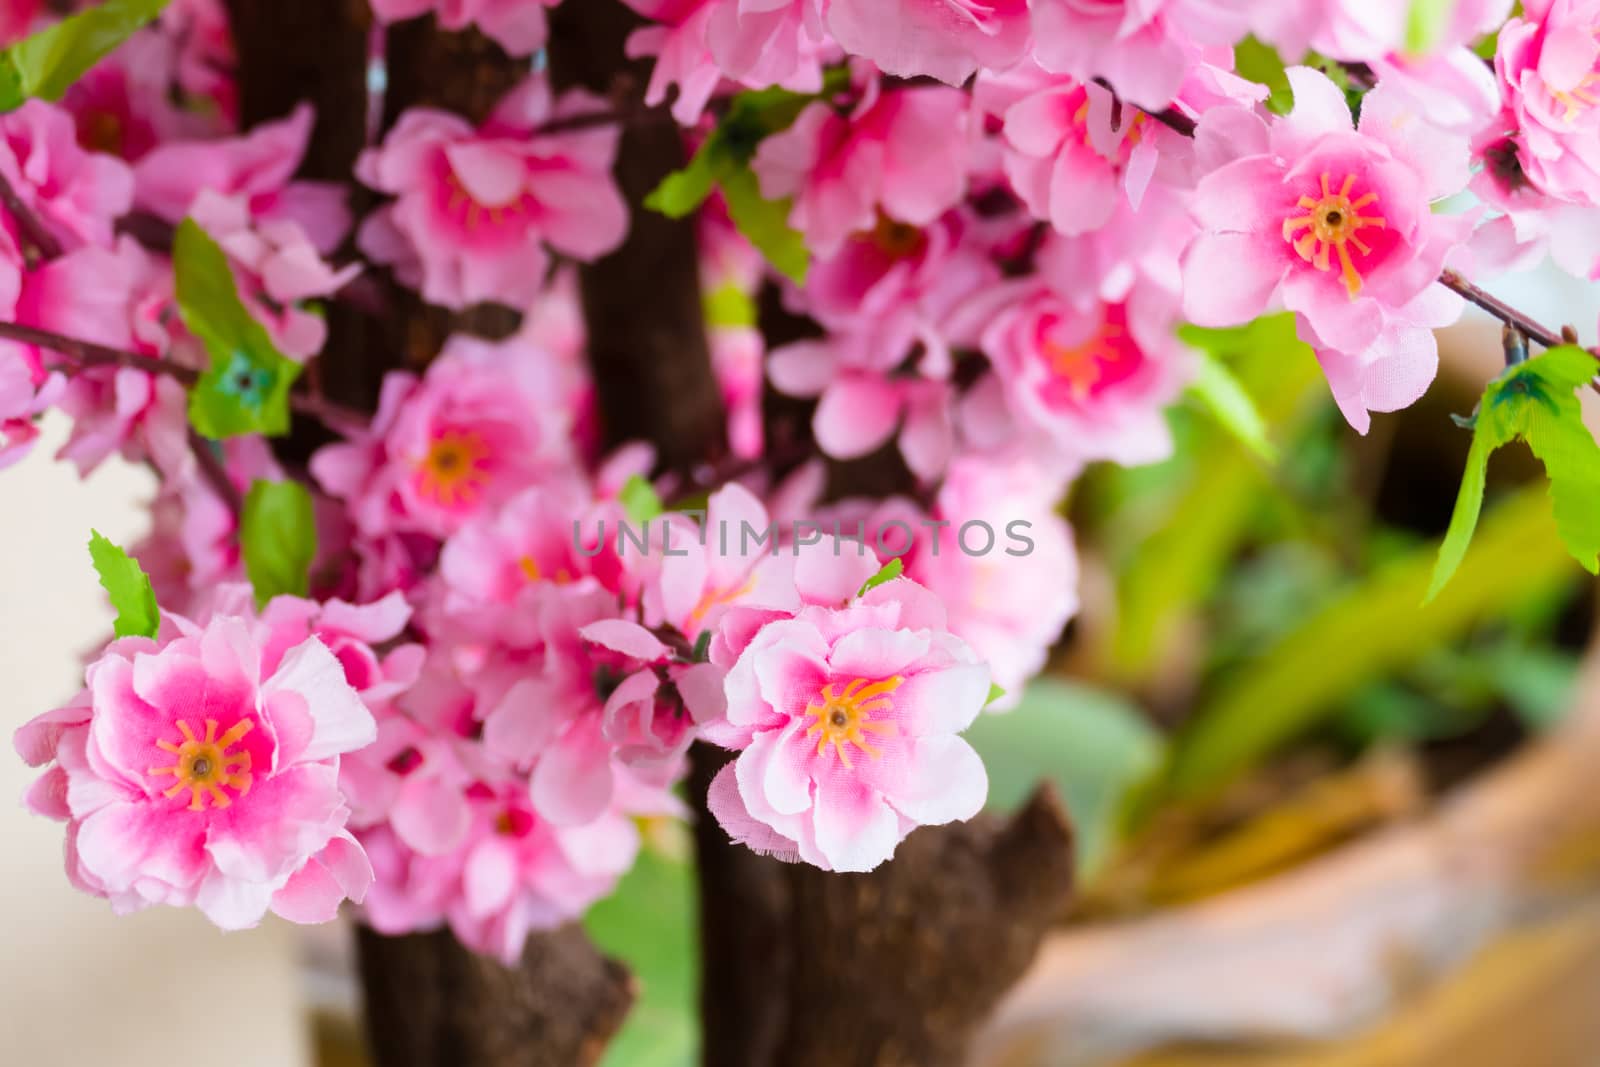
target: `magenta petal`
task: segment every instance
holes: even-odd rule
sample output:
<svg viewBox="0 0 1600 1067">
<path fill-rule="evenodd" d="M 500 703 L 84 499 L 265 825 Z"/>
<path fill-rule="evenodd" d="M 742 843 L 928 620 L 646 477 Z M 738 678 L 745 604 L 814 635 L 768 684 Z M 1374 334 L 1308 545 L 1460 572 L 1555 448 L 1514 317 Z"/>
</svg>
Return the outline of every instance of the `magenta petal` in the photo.
<svg viewBox="0 0 1600 1067">
<path fill-rule="evenodd" d="M 977 718 L 988 699 L 991 681 L 989 666 L 981 663 L 967 663 L 910 674 L 893 695 L 895 716 L 902 730 L 914 737 L 957 733 L 967 728 Z"/>
<path fill-rule="evenodd" d="M 848 633 L 835 642 L 829 656 L 830 673 L 837 678 L 865 678 L 870 680 L 883 679 L 904 671 L 928 652 L 930 641 L 928 634 L 904 630 L 862 629 Z"/>
<path fill-rule="evenodd" d="M 77 858 L 85 871 L 108 890 L 129 890 L 141 879 L 148 878 L 173 887 L 195 886 L 209 867 L 204 849 L 204 822 L 181 811 L 161 810 L 144 803 L 114 803 L 90 814 L 80 823 L 76 841 Z"/>
<path fill-rule="evenodd" d="M 685 708 L 697 725 L 722 718 L 727 709 L 727 700 L 723 685 L 725 672 L 711 663 L 701 663 L 692 666 L 674 675 L 673 682 L 683 701 Z"/>
<path fill-rule="evenodd" d="M 825 391 L 814 415 L 814 429 L 818 444 L 828 456 L 838 459 L 856 458 L 870 453 L 888 440 L 895 430 L 900 414 L 900 397 L 894 387 L 882 379 L 861 377 L 840 378 Z"/>
<path fill-rule="evenodd" d="M 252 928 L 258 924 L 270 908 L 274 891 L 272 885 L 232 878 L 213 868 L 201 884 L 196 895 L 195 904 L 213 923 L 225 930 L 239 930 Z"/>
<path fill-rule="evenodd" d="M 469 914 L 476 918 L 487 918 L 507 906 L 515 889 L 517 874 L 516 860 L 511 846 L 506 842 L 488 837 L 471 850 L 462 873 L 462 885 L 463 899 Z"/>
</svg>

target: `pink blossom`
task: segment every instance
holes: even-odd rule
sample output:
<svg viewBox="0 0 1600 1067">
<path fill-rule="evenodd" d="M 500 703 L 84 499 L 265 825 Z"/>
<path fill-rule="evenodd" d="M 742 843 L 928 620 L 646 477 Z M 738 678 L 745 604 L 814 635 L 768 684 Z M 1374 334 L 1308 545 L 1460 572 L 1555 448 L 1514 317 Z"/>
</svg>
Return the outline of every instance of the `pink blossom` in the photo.
<svg viewBox="0 0 1600 1067">
<path fill-rule="evenodd" d="M 1564 200 L 1600 207 L 1600 28 L 1600 3 L 1595 0 L 1542 0 L 1526 4 L 1526 16 L 1509 20 L 1500 34 L 1495 65 L 1518 143 L 1521 168 L 1542 191 Z"/>
<path fill-rule="evenodd" d="M 870 59 L 887 74 L 909 77 L 926 75 L 959 87 L 976 69 L 1003 70 L 1021 59 L 1031 39 L 1027 0 L 890 0 L 831 0 L 827 12 L 827 26 L 843 49 Z"/>
<path fill-rule="evenodd" d="M 897 222 L 927 226 L 960 200 L 966 188 L 967 107 L 965 94 L 952 89 L 926 88 L 881 92 L 872 87 L 850 117 L 842 117 L 823 101 L 809 105 L 790 128 L 763 140 L 751 164 L 767 198 L 794 197 L 790 222 L 805 235 L 809 246 L 820 256 L 832 256 L 852 233 L 872 230 L 881 212 Z"/>
<path fill-rule="evenodd" d="M 461 794 L 467 815 L 459 846 L 444 854 L 432 855 L 412 850 L 392 828 L 378 827 L 358 835 L 372 857 L 377 879 L 365 902 L 364 917 L 379 932 L 395 935 L 427 929 L 445 922 L 467 947 L 512 964 L 520 958 L 527 935 L 534 931 L 552 929 L 580 916 L 593 902 L 609 894 L 638 854 L 638 832 L 622 810 L 614 810 L 584 827 L 558 827 L 537 816 L 520 785 L 501 778 L 492 783 L 472 782 Z"/>
<path fill-rule="evenodd" d="M 244 619 L 219 616 L 202 628 L 170 615 L 161 641 L 132 637 L 114 642 L 86 672 L 87 687 L 71 705 L 33 720 L 16 734 L 17 750 L 34 767 L 55 762 L 27 796 L 31 810 L 68 821 L 68 873 L 76 886 L 109 899 L 119 913 L 157 904 L 196 906 L 225 930 L 253 926 L 270 910 L 298 922 L 328 921 L 343 898 L 361 899 L 373 875 L 364 854 L 345 829 L 348 813 L 337 785 L 339 756 L 372 742 L 374 720 L 346 680 L 338 661 L 321 642 L 309 638 L 270 663 Z"/>
<path fill-rule="evenodd" d="M 4 10 L 0 12 L 0 46 L 8 45 L 26 36 L 43 9 L 43 0 L 10 0 Z"/>
<path fill-rule="evenodd" d="M 1171 102 L 1200 57 L 1200 46 L 1232 45 L 1248 32 L 1251 5 L 1243 0 L 1033 0 L 1035 52 L 1041 67 L 1086 82 L 1104 76 L 1123 98 L 1147 108 L 1161 109 Z"/>
<path fill-rule="evenodd" d="M 193 367 L 203 366 L 203 355 L 192 345 L 175 345 L 172 331 L 176 325 L 170 267 L 124 236 L 111 251 L 89 245 L 46 264 L 30 276 L 17 318 L 57 333 Z M 174 378 L 129 367 L 111 366 L 75 369 L 59 404 L 74 420 L 73 432 L 59 457 L 74 462 L 85 477 L 112 453 L 136 462 L 148 460 L 168 476 L 179 474 L 190 461 L 187 437 L 187 393 Z"/>
<path fill-rule="evenodd" d="M 0 173 L 14 189 L 21 201 L 47 228 L 68 249 L 88 244 L 110 246 L 114 221 L 130 209 L 134 182 L 126 164 L 111 156 L 88 152 L 79 147 L 72 116 L 60 107 L 32 98 L 15 110 L 0 117 Z M 0 224 L 16 238 L 16 222 L 0 208 Z"/>
<path fill-rule="evenodd" d="M 561 0 L 372 0 L 373 13 L 382 21 L 393 22 L 433 13 L 442 29 L 459 30 L 474 25 L 513 56 L 529 55 L 542 49 L 549 34 L 544 8 L 556 6 Z"/>
<path fill-rule="evenodd" d="M 669 649 L 640 625 L 618 618 L 615 596 L 592 586 L 547 598 L 539 606 L 544 642 L 538 672 L 518 671 L 495 697 L 479 701 L 486 751 L 510 766 L 528 769 L 530 794 L 535 812 L 559 826 L 582 826 L 602 816 L 611 806 L 623 779 L 636 775 L 651 785 L 664 786 L 679 772 L 682 755 L 692 740 L 696 709 L 683 699 L 709 690 L 694 684 L 714 669 L 705 663 L 669 670 Z M 680 681 L 686 672 L 690 678 L 688 691 L 663 689 L 664 681 Z M 470 684 L 480 687 L 492 679 L 490 671 L 479 671 Z"/>
<path fill-rule="evenodd" d="M 245 136 L 220 140 L 176 142 L 162 145 L 136 164 L 136 206 L 174 224 L 188 216 L 202 193 L 239 204 L 242 214 L 258 225 L 289 223 L 298 225 L 317 252 L 327 255 L 342 242 L 351 225 L 343 187 L 335 183 L 292 181 L 306 151 L 315 120 L 314 109 L 304 103 L 283 120 L 260 124 Z"/>
<path fill-rule="evenodd" d="M 176 78 L 180 90 L 215 108 L 230 126 L 238 120 L 238 94 L 234 76 L 236 58 L 229 16 L 222 0 L 173 0 L 161 14 L 161 29 L 178 47 Z"/>
<path fill-rule="evenodd" d="M 171 101 L 169 80 L 174 61 L 172 41 L 160 33 L 137 33 L 73 84 L 62 99 L 62 104 L 75 118 L 80 145 L 136 163 L 164 140 L 178 137 L 195 124 L 194 118 L 179 111 Z"/>
<path fill-rule="evenodd" d="M 929 591 L 903 578 L 870 590 L 859 602 L 839 609 L 805 608 L 793 617 L 768 622 L 746 644 L 726 679 L 727 721 L 750 732 L 752 740 L 712 782 L 710 810 L 734 840 L 786 860 L 801 860 L 832 871 L 867 871 L 889 859 L 899 842 L 916 826 L 971 818 L 981 808 L 987 791 L 987 777 L 978 755 L 958 735 L 978 715 L 989 695 L 990 673 L 966 644 L 948 632 L 943 609 Z"/>
<path fill-rule="evenodd" d="M 464 120 L 446 112 L 417 108 L 403 115 L 380 147 L 364 152 L 357 164 L 357 176 L 367 185 L 398 198 L 366 221 L 360 235 L 361 248 L 376 260 L 393 265 L 404 283 L 417 286 L 428 301 L 457 308 L 489 300 L 523 308 L 540 294 L 547 261 L 545 245 L 582 260 L 592 260 L 618 246 L 627 229 L 627 209 L 610 175 L 620 132 L 612 125 L 543 135 L 538 128 L 552 119 L 604 110 L 605 103 L 589 94 L 574 90 L 553 101 L 547 80 L 536 76 L 506 96 L 484 127 L 474 131 Z"/>
<path fill-rule="evenodd" d="M 1238 157 L 1205 175 L 1196 190 L 1194 208 L 1203 231 L 1184 258 L 1184 307 L 1189 319 L 1202 325 L 1229 325 L 1247 321 L 1264 311 L 1276 295 L 1287 308 L 1301 313 L 1317 336 L 1336 350 L 1357 351 L 1374 342 L 1383 328 L 1385 311 L 1403 307 L 1435 281 L 1448 253 L 1463 241 L 1470 228 L 1470 219 L 1433 214 L 1429 202 L 1459 190 L 1466 182 L 1466 142 L 1431 130 L 1381 87 L 1365 97 L 1359 131 L 1353 131 L 1344 95 L 1324 76 L 1303 67 L 1289 71 L 1296 101 L 1293 113 L 1268 127 L 1253 117 L 1214 110 L 1202 118 L 1197 151 Z"/>
<path fill-rule="evenodd" d="M 568 461 L 563 416 L 545 401 L 553 390 L 554 367 L 548 355 L 516 338 L 497 345 L 462 335 L 451 340 L 420 381 L 406 373 L 391 374 L 384 386 L 383 402 L 370 430 L 351 443 L 326 446 L 313 457 L 311 471 L 329 494 L 347 501 L 358 532 L 368 537 L 409 530 L 441 539 L 525 490 L 559 476 Z"/>
<path fill-rule="evenodd" d="M 1085 461 L 1108 459 L 1127 466 L 1156 461 L 1170 455 L 1172 444 L 1163 412 L 1177 397 L 1189 377 L 1189 364 L 1176 337 L 1176 302 L 1152 286 L 1137 288 L 1127 301 L 1076 308 L 1045 289 L 1024 290 L 1008 304 L 997 308 L 982 338 L 994 372 L 967 395 L 963 410 L 965 428 L 977 446 L 993 448 L 1020 435 L 1047 438 L 1060 453 Z"/>
<path fill-rule="evenodd" d="M 819 0 L 625 0 L 628 5 L 657 24 L 637 29 L 626 42 L 629 56 L 655 56 L 645 100 L 653 106 L 663 103 L 673 85 L 679 90 L 671 108 L 674 117 L 683 126 L 694 126 L 725 77 L 754 88 L 781 85 L 800 92 L 818 92 L 822 86 L 818 50 L 824 38 Z"/>
<path fill-rule="evenodd" d="M 1113 130 L 1113 96 L 1099 85 L 1083 85 L 1069 79 L 1034 77 L 1033 88 L 1005 110 L 1002 134 L 1006 142 L 1005 169 L 1014 189 L 1035 216 L 1048 221 L 1062 234 L 1075 235 L 1103 227 L 1110 219 L 1121 197 L 1137 208 L 1156 169 L 1160 142 L 1178 137 L 1137 112 Z"/>
</svg>

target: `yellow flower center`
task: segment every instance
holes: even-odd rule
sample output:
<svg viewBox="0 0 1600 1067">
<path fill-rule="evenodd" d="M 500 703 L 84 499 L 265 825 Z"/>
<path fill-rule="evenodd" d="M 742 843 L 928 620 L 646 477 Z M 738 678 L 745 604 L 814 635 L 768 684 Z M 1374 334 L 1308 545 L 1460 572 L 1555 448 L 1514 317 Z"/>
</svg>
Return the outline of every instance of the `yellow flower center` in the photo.
<svg viewBox="0 0 1600 1067">
<path fill-rule="evenodd" d="M 918 255 L 927 247 L 927 237 L 922 229 L 899 221 L 879 211 L 876 225 L 867 235 L 867 239 L 888 258 L 896 261 Z"/>
<path fill-rule="evenodd" d="M 889 710 L 893 707 L 891 696 L 905 680 L 897 675 L 868 685 L 866 678 L 855 678 L 840 691 L 831 682 L 820 690 L 820 703 L 814 702 L 807 706 L 807 715 L 818 719 L 807 730 L 806 737 L 818 737 L 817 755 L 823 755 L 831 743 L 846 769 L 853 768 L 846 745 L 853 745 L 874 759 L 882 754 L 865 739 L 864 734 L 894 735 L 897 731 L 896 724 L 870 721 L 872 715 Z"/>
<path fill-rule="evenodd" d="M 164 794 L 171 799 L 186 789 L 191 791 L 190 810 L 200 811 L 206 808 L 205 798 L 209 796 L 213 807 L 222 808 L 230 806 L 231 800 L 221 787 L 226 786 L 235 790 L 242 796 L 248 792 L 253 782 L 251 771 L 251 755 L 247 752 L 230 753 L 229 749 L 250 732 L 254 725 L 251 719 L 242 719 L 221 736 L 217 736 L 218 722 L 213 719 L 205 719 L 205 736 L 198 739 L 187 721 L 181 719 L 177 724 L 185 740 L 180 743 L 163 740 L 157 742 L 158 747 L 177 756 L 176 764 L 169 767 L 154 767 L 147 770 L 150 775 L 172 775 L 178 780 Z"/>
<path fill-rule="evenodd" d="M 488 481 L 489 450 L 480 435 L 467 431 L 448 430 L 434 440 L 423 458 L 417 463 L 419 491 L 425 496 L 445 506 L 473 502 Z"/>
<path fill-rule="evenodd" d="M 1285 219 L 1282 228 L 1283 236 L 1301 257 L 1322 272 L 1331 269 L 1330 251 L 1337 253 L 1345 288 L 1352 299 L 1360 292 L 1362 279 L 1352 261 L 1348 246 L 1353 245 L 1364 255 L 1373 251 L 1361 238 L 1361 232 L 1370 228 L 1385 229 L 1386 221 L 1382 216 L 1363 216 L 1359 210 L 1379 200 L 1377 193 L 1369 192 L 1353 202 L 1349 195 L 1356 181 L 1355 175 L 1347 175 L 1338 193 L 1331 192 L 1329 175 L 1323 172 L 1320 176 L 1320 197 L 1301 196 L 1297 205 L 1307 213 Z"/>
<path fill-rule="evenodd" d="M 1114 342 L 1124 334 L 1123 328 L 1115 323 L 1105 323 L 1093 337 L 1078 345 L 1070 346 L 1051 341 L 1045 343 L 1044 350 L 1049 359 L 1050 369 L 1056 377 L 1066 382 L 1074 399 L 1084 401 L 1106 377 L 1109 370 L 1123 358 L 1123 353 Z"/>
<path fill-rule="evenodd" d="M 456 173 L 450 172 L 445 179 L 448 190 L 447 211 L 460 217 L 462 223 L 469 233 L 478 230 L 486 218 L 491 225 L 499 227 L 509 217 L 525 215 L 529 206 L 529 195 L 525 192 L 507 203 L 500 205 L 486 205 L 473 197 Z"/>
<path fill-rule="evenodd" d="M 548 579 L 536 559 L 531 555 L 524 555 L 519 561 L 519 569 L 528 582 L 536 584 L 549 579 L 560 586 L 572 582 L 572 576 L 569 570 L 565 568 L 559 569 L 553 577 Z"/>
</svg>

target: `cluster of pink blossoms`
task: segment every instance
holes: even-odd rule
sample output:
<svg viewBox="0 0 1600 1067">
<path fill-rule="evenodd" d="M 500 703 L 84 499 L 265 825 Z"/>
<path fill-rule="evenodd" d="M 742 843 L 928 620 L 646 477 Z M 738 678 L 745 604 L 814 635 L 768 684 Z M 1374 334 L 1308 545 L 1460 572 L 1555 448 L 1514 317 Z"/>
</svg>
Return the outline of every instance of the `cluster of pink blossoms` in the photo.
<svg viewBox="0 0 1600 1067">
<path fill-rule="evenodd" d="M 639 821 L 688 815 L 676 791 L 695 743 L 728 750 L 705 805 L 735 842 L 833 871 L 872 870 L 916 827 L 972 817 L 985 803 L 987 774 L 961 733 L 987 708 L 1002 714 L 1043 665 L 1078 604 L 1076 549 L 1058 505 L 1085 464 L 1158 462 L 1174 447 L 1166 419 L 1198 365 L 1177 332 L 1291 311 L 1351 426 L 1415 401 L 1436 373 L 1434 330 L 1462 312 L 1440 272 L 1516 266 L 1547 253 L 1578 277 L 1600 276 L 1600 0 L 1483 0 L 1460 0 L 1416 51 L 1408 4 L 1333 0 L 625 0 L 645 20 L 626 47 L 655 63 L 638 102 L 553 90 L 543 60 L 558 0 L 370 0 L 380 26 L 430 14 L 441 29 L 482 31 L 530 71 L 485 117 L 413 108 L 373 135 L 345 184 L 296 177 L 318 127 L 310 105 L 240 130 L 228 19 L 219 0 L 179 0 L 53 103 L 35 100 L 0 116 L 0 176 L 16 207 L 0 206 L 0 321 L 102 348 L 0 340 L 0 465 L 23 454 L 51 409 L 72 424 L 62 455 L 86 474 L 112 454 L 155 467 L 163 479 L 140 556 L 164 613 L 157 637 L 114 640 L 90 664 L 82 694 L 17 732 L 22 757 L 45 769 L 27 804 L 67 823 L 68 877 L 118 908 L 192 904 L 229 929 L 275 914 L 321 922 L 349 899 L 384 933 L 448 926 L 470 947 L 513 960 L 530 933 L 568 921 L 610 892 L 642 846 Z M 744 188 L 711 192 L 695 223 L 713 369 L 727 413 L 726 449 L 692 474 L 657 473 L 655 452 L 602 421 L 589 370 L 578 267 L 622 248 L 633 220 L 614 176 L 624 119 L 659 105 L 682 124 L 685 149 L 733 150 Z M 425 367 L 394 358 L 370 417 L 303 388 L 304 407 L 333 433 L 309 457 L 254 434 L 194 445 L 187 389 L 208 356 L 177 310 L 171 232 L 188 219 L 221 246 L 246 309 L 295 363 L 329 358 L 328 305 L 380 314 L 394 285 L 453 312 L 491 303 L 522 316 L 508 337 L 455 333 Z M 308 596 L 250 600 L 237 502 L 256 482 L 297 478 L 312 492 L 318 546 Z M 804 248 L 808 270 L 778 272 L 739 228 L 758 194 Z M 1294 101 L 1284 114 L 1235 67 L 1233 47 L 1249 35 L 1282 53 Z M 827 467 L 871 456 L 903 464 L 900 493 L 872 498 L 828 493 Z M 734 130 L 736 93 L 777 87 L 784 120 Z M 11 2 L 0 16 L 0 43 L 46 23 L 45 4 Z M 1340 65 L 1339 81 L 1300 63 L 1308 49 Z M 1472 50 L 1499 31 L 1492 64 Z"/>
</svg>

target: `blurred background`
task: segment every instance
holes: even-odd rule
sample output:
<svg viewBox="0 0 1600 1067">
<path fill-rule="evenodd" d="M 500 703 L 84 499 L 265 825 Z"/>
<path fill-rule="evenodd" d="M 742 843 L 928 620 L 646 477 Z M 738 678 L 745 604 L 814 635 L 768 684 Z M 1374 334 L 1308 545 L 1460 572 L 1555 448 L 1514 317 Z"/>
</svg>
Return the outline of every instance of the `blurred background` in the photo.
<svg viewBox="0 0 1600 1067">
<path fill-rule="evenodd" d="M 1013 808 L 1042 777 L 1062 789 L 1081 835 L 1080 888 L 1062 907 L 1061 928 L 973 1053 L 977 1064 L 1064 1067 L 1377 1067 L 1591 1067 L 1600 1057 L 1600 655 L 1594 654 L 1596 588 L 1557 541 L 1537 462 L 1518 445 L 1495 456 L 1484 517 L 1464 566 L 1439 599 L 1421 605 L 1471 438 L 1455 424 L 1502 365 L 1497 325 L 1472 317 L 1442 336 L 1442 378 L 1423 401 L 1358 438 L 1342 421 L 1309 354 L 1280 338 L 1219 351 L 1264 414 L 1281 458 L 1266 464 L 1196 406 L 1175 411 L 1178 456 L 1154 468 L 1089 471 L 1067 504 L 1083 553 L 1083 612 L 1017 711 L 984 718 L 969 735 L 989 761 L 995 810 Z M 0 1039 L 4 1063 L 168 1065 L 191 1048 L 238 1066 L 363 1063 L 343 929 L 300 930 L 272 920 L 257 931 L 223 936 L 196 914 L 156 910 L 121 920 L 65 883 L 59 826 L 26 816 L 16 802 L 32 775 L 8 752 L 0 761 L 0 830 L 7 843 L 0 915 Z M 79 680 L 77 655 L 109 628 L 110 614 L 83 549 L 91 526 L 122 543 L 140 538 L 151 478 L 111 463 L 86 483 L 49 457 L 63 427 L 47 423 L 45 445 L 5 477 L 6 522 L 0 525 L 0 662 L 8 730 L 70 697 Z M 681 827 L 653 826 L 641 866 L 586 921 L 591 934 L 639 975 L 643 999 L 606 1061 L 616 1067 L 677 1067 L 695 1060 L 693 884 Z M 1497 282 L 1495 291 L 1543 322 L 1575 322 L 1592 345 L 1600 294 L 1564 276 L 1537 274 Z"/>
</svg>

